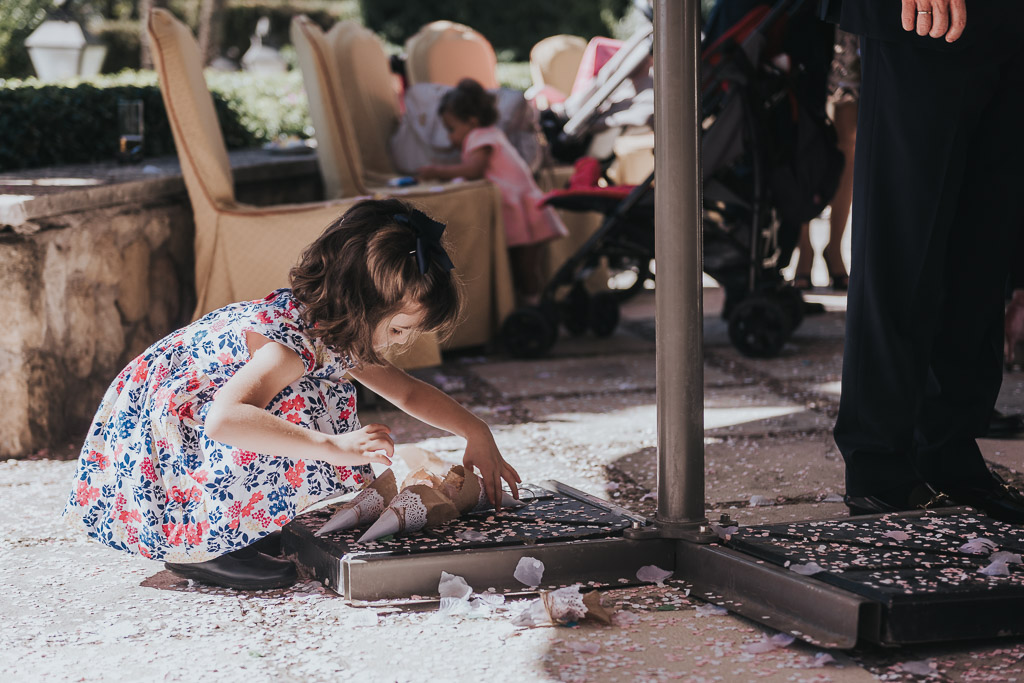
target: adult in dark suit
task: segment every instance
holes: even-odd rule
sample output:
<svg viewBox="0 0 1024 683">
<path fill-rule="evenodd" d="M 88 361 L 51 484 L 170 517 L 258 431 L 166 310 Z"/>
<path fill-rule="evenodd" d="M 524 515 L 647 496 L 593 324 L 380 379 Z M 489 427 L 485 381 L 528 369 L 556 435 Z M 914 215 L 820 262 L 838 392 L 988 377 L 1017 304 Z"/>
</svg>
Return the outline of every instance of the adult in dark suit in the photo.
<svg viewBox="0 0 1024 683">
<path fill-rule="evenodd" d="M 905 510 L 937 503 L 935 491 L 944 492 L 956 502 L 973 505 L 1004 521 L 1024 523 L 1024 496 L 990 473 L 975 439 L 986 432 L 1002 379 L 1003 294 L 1013 236 L 1024 220 L 1024 125 L 1024 3 L 1019 0 L 849 0 L 823 0 L 824 11 L 838 17 L 841 28 L 861 36 L 862 78 L 853 201 L 852 263 L 841 399 L 834 437 L 846 461 L 847 502 L 852 515 Z"/>
</svg>

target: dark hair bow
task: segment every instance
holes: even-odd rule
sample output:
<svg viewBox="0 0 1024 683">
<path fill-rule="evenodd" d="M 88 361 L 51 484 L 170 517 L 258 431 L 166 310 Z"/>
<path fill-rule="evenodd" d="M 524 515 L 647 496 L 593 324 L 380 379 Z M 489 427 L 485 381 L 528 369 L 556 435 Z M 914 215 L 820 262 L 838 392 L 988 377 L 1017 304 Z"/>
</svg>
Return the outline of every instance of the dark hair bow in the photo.
<svg viewBox="0 0 1024 683">
<path fill-rule="evenodd" d="M 441 245 L 441 237 L 447 225 L 432 219 L 421 211 L 413 209 L 410 213 L 395 214 L 393 218 L 398 223 L 412 228 L 416 236 L 416 247 L 415 252 L 420 274 L 425 274 L 429 267 L 430 259 L 434 260 L 438 265 L 447 271 L 453 269 L 454 265 Z"/>
</svg>

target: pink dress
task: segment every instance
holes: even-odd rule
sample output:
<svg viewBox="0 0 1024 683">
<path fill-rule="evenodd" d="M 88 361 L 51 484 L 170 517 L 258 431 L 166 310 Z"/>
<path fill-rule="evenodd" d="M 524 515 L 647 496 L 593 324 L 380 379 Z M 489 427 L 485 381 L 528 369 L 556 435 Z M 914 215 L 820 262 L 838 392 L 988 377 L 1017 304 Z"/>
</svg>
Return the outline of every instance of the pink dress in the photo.
<svg viewBox="0 0 1024 683">
<path fill-rule="evenodd" d="M 568 231 L 553 209 L 539 205 L 544 195 L 535 182 L 529 168 L 501 130 L 494 126 L 474 128 L 463 141 L 463 160 L 471 151 L 484 147 L 490 147 L 492 153 L 484 176 L 499 187 L 502 197 L 503 214 L 507 246 L 522 246 L 540 243 L 567 235 Z"/>
</svg>

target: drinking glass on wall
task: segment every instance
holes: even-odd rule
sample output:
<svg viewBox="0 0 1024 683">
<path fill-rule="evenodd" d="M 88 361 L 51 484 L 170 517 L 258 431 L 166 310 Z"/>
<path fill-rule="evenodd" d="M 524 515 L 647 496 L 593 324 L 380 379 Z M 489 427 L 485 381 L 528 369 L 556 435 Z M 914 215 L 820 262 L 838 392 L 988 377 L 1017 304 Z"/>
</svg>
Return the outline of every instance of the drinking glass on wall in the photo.
<svg viewBox="0 0 1024 683">
<path fill-rule="evenodd" d="M 139 99 L 118 99 L 118 117 L 119 135 L 118 160 L 122 163 L 135 163 L 142 161 L 143 138 L 144 134 L 143 101 Z"/>
</svg>

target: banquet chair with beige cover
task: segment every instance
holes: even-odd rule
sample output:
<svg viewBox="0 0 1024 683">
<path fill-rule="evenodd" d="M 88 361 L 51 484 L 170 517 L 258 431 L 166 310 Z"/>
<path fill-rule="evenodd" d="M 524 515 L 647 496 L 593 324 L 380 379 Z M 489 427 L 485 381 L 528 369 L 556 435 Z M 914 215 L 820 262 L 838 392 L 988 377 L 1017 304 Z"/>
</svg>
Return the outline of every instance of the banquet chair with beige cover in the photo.
<svg viewBox="0 0 1024 683">
<path fill-rule="evenodd" d="M 158 78 L 195 220 L 195 273 L 197 300 L 194 318 L 233 302 L 260 298 L 277 288 L 289 286 L 288 274 L 307 245 L 320 235 L 326 226 L 354 204 L 358 199 L 256 207 L 236 201 L 231 167 L 209 90 L 203 77 L 201 53 L 190 29 L 165 10 L 155 9 L 150 12 L 147 28 Z M 424 335 L 394 361 L 405 368 L 438 364 L 441 358 L 437 341 L 431 335 Z M 492 207 L 482 213 L 486 217 L 495 211 Z"/>
<path fill-rule="evenodd" d="M 386 98 L 375 100 L 381 93 L 356 92 L 345 88 L 341 73 L 355 66 L 338 57 L 339 38 L 352 28 L 340 23 L 326 33 L 307 17 L 297 16 L 291 23 L 291 37 L 301 67 L 317 142 L 318 161 L 328 196 L 341 197 L 386 194 L 409 200 L 449 226 L 446 234 L 453 248 L 452 259 L 465 286 L 466 308 L 464 318 L 444 347 L 455 348 L 483 345 L 490 341 L 514 305 L 514 295 L 502 220 L 500 193 L 494 185 L 485 181 L 420 185 L 407 188 L 387 187 L 385 181 L 390 177 L 386 135 L 394 112 Z M 367 65 L 373 77 L 385 78 L 385 72 Z M 359 111 L 360 128 L 354 123 L 353 111 Z M 364 162 L 364 157 L 373 159 L 372 172 Z M 391 88 L 390 71 L 384 81 Z"/>
<path fill-rule="evenodd" d="M 326 38 L 337 68 L 344 99 L 343 105 L 348 109 L 354 130 L 358 132 L 357 140 L 363 166 L 369 178 L 377 176 L 393 177 L 398 173 L 390 156 L 389 141 L 399 125 L 402 115 L 400 96 L 395 84 L 395 76 L 391 71 L 389 59 L 378 36 L 356 20 L 347 20 L 338 23 L 327 32 Z"/>
<path fill-rule="evenodd" d="M 212 99 L 202 72 L 203 62 L 198 46 L 189 28 L 164 9 L 153 9 L 148 18 L 148 31 L 156 70 L 195 220 L 195 272 L 197 296 L 194 318 L 232 302 L 263 297 L 273 289 L 288 286 L 287 276 L 305 245 L 315 239 L 325 227 L 353 204 L 353 200 L 267 206 L 246 205 L 236 201 L 230 163 Z"/>
<path fill-rule="evenodd" d="M 553 88 L 565 98 L 571 94 L 576 77 L 587 43 L 582 37 L 564 34 L 546 37 L 534 45 L 530 52 L 529 60 L 533 89 L 543 94 L 545 87 Z"/>
<path fill-rule="evenodd" d="M 436 21 L 425 25 L 405 42 L 407 77 L 410 85 L 426 82 L 454 86 L 463 78 L 472 78 L 477 81 L 487 90 L 499 87 L 496 65 L 497 61 L 493 47 L 485 37 L 470 27 L 452 21 Z"/>
</svg>

